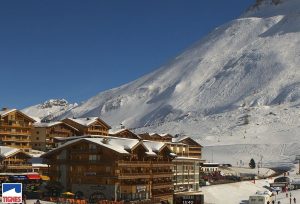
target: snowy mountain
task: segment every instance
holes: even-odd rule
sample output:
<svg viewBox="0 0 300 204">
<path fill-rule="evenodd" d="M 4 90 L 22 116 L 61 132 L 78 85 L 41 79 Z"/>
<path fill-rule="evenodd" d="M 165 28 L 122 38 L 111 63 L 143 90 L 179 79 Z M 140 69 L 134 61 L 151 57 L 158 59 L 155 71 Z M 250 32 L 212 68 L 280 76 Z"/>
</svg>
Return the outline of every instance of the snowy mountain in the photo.
<svg viewBox="0 0 300 204">
<path fill-rule="evenodd" d="M 99 116 L 113 126 L 117 126 L 121 123 L 126 126 L 141 131 L 178 133 L 191 135 L 202 144 L 208 146 L 204 156 L 208 159 L 212 158 L 210 154 L 216 151 L 214 159 L 218 161 L 224 161 L 224 156 L 230 152 L 230 160 L 234 162 L 239 161 L 239 155 L 259 159 L 263 157 L 271 164 L 272 160 L 292 162 L 295 154 L 300 154 L 300 148 L 298 134 L 299 130 L 300 84 L 300 72 L 298 71 L 300 62 L 300 0 L 257 0 L 255 4 L 239 18 L 217 28 L 208 35 L 168 63 L 152 73 L 125 85 L 98 94 L 77 107 L 56 114 L 58 119 L 65 117 L 86 117 Z"/>
<path fill-rule="evenodd" d="M 51 120 L 56 117 L 64 113 L 69 110 L 78 106 L 78 103 L 70 104 L 64 99 L 51 99 L 47 101 L 43 102 L 45 103 L 38 104 L 24 109 L 21 111 L 35 118 L 37 118 L 41 120 Z"/>
</svg>

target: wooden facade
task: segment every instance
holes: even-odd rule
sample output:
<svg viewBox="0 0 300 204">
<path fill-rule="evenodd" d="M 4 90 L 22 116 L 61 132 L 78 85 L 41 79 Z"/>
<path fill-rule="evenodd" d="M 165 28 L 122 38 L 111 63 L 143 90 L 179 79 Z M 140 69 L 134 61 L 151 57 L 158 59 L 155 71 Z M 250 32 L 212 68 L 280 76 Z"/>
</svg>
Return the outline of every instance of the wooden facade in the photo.
<svg viewBox="0 0 300 204">
<path fill-rule="evenodd" d="M 153 134 L 146 133 L 138 135 L 145 140 L 156 141 L 160 141 L 165 143 L 169 147 L 172 152 L 176 154 L 176 158 L 173 161 L 173 178 L 172 182 L 174 183 L 174 191 L 199 191 L 199 177 L 200 163 L 204 161 L 201 160 L 202 156 L 201 151 L 203 147 L 191 138 L 186 136 L 176 137 L 171 136 L 173 135 L 167 134 L 162 135 L 158 134 Z"/>
<path fill-rule="evenodd" d="M 54 137 L 64 138 L 79 135 L 80 135 L 79 130 L 65 123 L 61 122 L 53 122 L 51 123 L 40 123 L 34 124 L 34 128 L 32 134 L 32 148 L 37 150 L 46 151 L 55 148 Z"/>
<path fill-rule="evenodd" d="M 31 134 L 35 120 L 21 112 L 15 109 L 2 109 L 2 111 L 0 111 L 0 139 L 1 145 L 6 146 L 17 148 L 21 149 L 27 152 L 30 150 L 31 146 Z"/>
<path fill-rule="evenodd" d="M 13 173 L 26 172 L 31 172 L 32 170 L 32 166 L 30 162 L 29 163 L 29 159 L 31 159 L 31 156 L 24 152 L 18 149 L 9 147 L 1 146 L 0 147 L 1 152 L 0 157 L 0 166 L 1 172 Z"/>
<path fill-rule="evenodd" d="M 173 137 L 171 137 L 173 136 L 169 134 L 165 134 L 161 135 L 156 133 L 141 133 L 143 134 L 139 134 L 139 137 L 144 140 L 158 141 L 163 142 L 171 142 Z"/>
<path fill-rule="evenodd" d="M 109 135 L 109 129 L 111 129 L 111 127 L 98 117 L 93 117 L 89 118 L 66 118 L 61 121 L 79 130 L 79 135 Z"/>
<path fill-rule="evenodd" d="M 173 176 L 173 164 L 172 160 L 174 159 L 168 146 L 157 142 L 145 142 L 134 139 L 128 139 L 112 137 L 106 137 L 104 138 L 86 138 L 67 143 L 56 149 L 47 153 L 43 156 L 50 166 L 49 176 L 53 180 L 63 182 L 64 190 L 75 192 L 80 191 L 92 200 L 96 197 L 101 199 L 133 201 L 134 200 L 152 200 L 152 203 L 159 203 L 162 201 L 167 201 L 172 202 L 173 188 L 173 184 L 172 180 Z"/>
<path fill-rule="evenodd" d="M 122 129 L 114 132 L 110 132 L 109 135 L 112 136 L 124 138 L 137 139 L 142 139 L 139 136 L 128 129 Z"/>
</svg>

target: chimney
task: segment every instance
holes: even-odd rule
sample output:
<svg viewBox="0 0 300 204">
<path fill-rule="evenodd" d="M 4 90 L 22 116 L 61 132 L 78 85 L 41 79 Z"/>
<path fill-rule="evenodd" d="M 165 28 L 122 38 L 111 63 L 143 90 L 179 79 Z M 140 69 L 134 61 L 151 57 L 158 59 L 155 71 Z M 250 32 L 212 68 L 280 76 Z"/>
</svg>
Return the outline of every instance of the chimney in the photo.
<svg viewBox="0 0 300 204">
<path fill-rule="evenodd" d="M 90 118 L 86 118 L 86 120 L 90 120 Z"/>
</svg>

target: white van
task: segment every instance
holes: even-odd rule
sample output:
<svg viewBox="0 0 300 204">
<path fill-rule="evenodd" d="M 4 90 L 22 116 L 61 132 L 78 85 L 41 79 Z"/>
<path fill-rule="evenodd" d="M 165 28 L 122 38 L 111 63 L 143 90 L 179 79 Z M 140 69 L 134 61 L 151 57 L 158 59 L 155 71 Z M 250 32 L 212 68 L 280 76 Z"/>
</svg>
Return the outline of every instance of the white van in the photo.
<svg viewBox="0 0 300 204">
<path fill-rule="evenodd" d="M 266 194 L 260 195 L 256 194 L 258 195 L 253 195 L 249 197 L 249 204 L 267 204 L 268 200 L 271 203 L 272 200 L 270 196 Z"/>
</svg>

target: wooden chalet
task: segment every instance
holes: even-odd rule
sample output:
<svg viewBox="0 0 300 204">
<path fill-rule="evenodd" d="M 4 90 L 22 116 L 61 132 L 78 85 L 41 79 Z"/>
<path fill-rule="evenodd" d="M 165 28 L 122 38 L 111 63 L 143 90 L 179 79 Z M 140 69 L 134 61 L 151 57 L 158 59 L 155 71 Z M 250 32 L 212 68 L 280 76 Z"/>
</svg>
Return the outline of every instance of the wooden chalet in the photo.
<svg viewBox="0 0 300 204">
<path fill-rule="evenodd" d="M 138 135 L 128 129 L 122 129 L 112 132 L 110 130 L 109 135 L 111 136 L 124 138 L 137 139 L 141 139 Z"/>
<path fill-rule="evenodd" d="M 111 127 L 98 117 L 89 117 L 85 118 L 66 118 L 61 121 L 79 130 L 79 135 L 109 135 L 109 129 L 111 129 Z"/>
<path fill-rule="evenodd" d="M 165 143 L 176 156 L 176 157 L 173 161 L 173 168 L 174 178 L 173 176 L 174 189 L 176 192 L 181 191 L 199 191 L 199 177 L 200 163 L 203 162 L 201 152 L 202 146 L 195 141 L 191 138 L 186 136 L 174 137 L 170 134 L 144 133 L 138 135 L 145 140 L 154 141 L 160 141 Z"/>
<path fill-rule="evenodd" d="M 50 167 L 49 171 L 49 175 L 52 180 L 61 182 L 65 191 L 70 191 L 75 193 L 80 191 L 84 196 L 89 198 L 90 202 L 95 202 L 95 198 L 106 200 L 145 201 L 147 200 L 154 204 L 163 201 L 172 202 L 173 188 L 173 171 L 172 173 L 174 155 L 165 143 L 152 141 L 143 141 L 136 139 L 123 138 L 106 136 L 107 137 L 81 138 L 70 141 L 53 150 L 46 153 L 42 156 Z"/>
<path fill-rule="evenodd" d="M 170 145 L 174 147 L 178 147 L 178 144 L 184 144 L 188 147 L 186 148 L 183 154 L 187 155 L 188 157 L 192 157 L 201 159 L 202 157 L 202 146 L 194 140 L 191 138 L 187 136 L 180 136 L 175 138 L 174 139 L 173 137 L 172 142 L 174 145 Z"/>
<path fill-rule="evenodd" d="M 139 134 L 139 137 L 143 139 L 144 140 L 158 141 L 163 142 L 171 142 L 173 137 L 173 136 L 169 134 L 165 134 L 161 135 L 156 133 L 141 133 L 143 134 Z"/>
<path fill-rule="evenodd" d="M 20 150 L 20 149 L 4 146 L 0 146 L 0 166 L 1 172 L 11 173 L 26 172 L 31 172 L 32 170 L 32 166 L 30 162 L 29 163 L 29 159 L 31 159 L 31 156 L 25 152 Z"/>
<path fill-rule="evenodd" d="M 28 152 L 31 147 L 31 135 L 33 127 L 33 123 L 36 121 L 20 111 L 16 109 L 11 109 L 3 108 L 0 112 L 0 139 L 1 145 L 6 146 L 17 148 L 21 149 Z"/>
<path fill-rule="evenodd" d="M 34 124 L 34 128 L 33 130 L 31 140 L 32 138 L 32 148 L 37 150 L 46 151 L 55 148 L 54 137 L 64 138 L 79 135 L 81 135 L 80 134 L 79 130 L 72 126 L 63 122 L 51 122 L 49 123 L 38 123 Z"/>
</svg>

